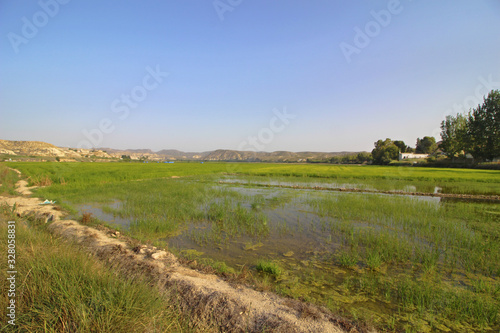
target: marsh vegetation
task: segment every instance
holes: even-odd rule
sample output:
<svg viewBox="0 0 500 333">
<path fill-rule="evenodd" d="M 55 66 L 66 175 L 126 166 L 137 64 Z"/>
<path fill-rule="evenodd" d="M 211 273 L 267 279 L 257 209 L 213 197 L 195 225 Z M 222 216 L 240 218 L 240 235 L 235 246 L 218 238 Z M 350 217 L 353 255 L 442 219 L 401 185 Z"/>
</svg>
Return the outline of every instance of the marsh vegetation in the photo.
<svg viewBox="0 0 500 333">
<path fill-rule="evenodd" d="M 500 206 L 497 202 L 444 200 L 440 198 L 369 193 L 350 193 L 326 191 L 321 188 L 348 188 L 432 193 L 436 190 L 459 194 L 500 195 L 499 171 L 395 167 L 357 166 L 196 163 L 156 164 L 107 164 L 21 163 L 10 165 L 20 170 L 34 183 L 39 179 L 50 179 L 51 186 L 39 188 L 35 195 L 59 201 L 76 216 L 88 213 L 141 241 L 164 247 L 187 260 L 205 264 L 225 275 L 251 270 L 246 281 L 261 289 L 271 289 L 281 294 L 320 304 L 354 319 L 367 322 L 387 331 L 486 331 L 500 329 Z"/>
</svg>

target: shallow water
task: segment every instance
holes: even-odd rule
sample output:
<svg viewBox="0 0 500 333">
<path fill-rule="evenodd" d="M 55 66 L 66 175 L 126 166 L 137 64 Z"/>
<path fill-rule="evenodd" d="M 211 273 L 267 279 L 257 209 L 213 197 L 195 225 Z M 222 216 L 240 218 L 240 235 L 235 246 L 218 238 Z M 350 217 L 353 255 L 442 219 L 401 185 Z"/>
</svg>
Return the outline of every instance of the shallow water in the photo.
<svg viewBox="0 0 500 333">
<path fill-rule="evenodd" d="M 349 193 L 296 189 L 256 188 L 242 186 L 224 185 L 228 188 L 245 196 L 249 200 L 241 204 L 245 207 L 251 209 L 252 198 L 263 197 L 269 201 L 282 195 L 287 199 L 277 206 L 263 204 L 257 211 L 264 213 L 267 218 L 267 224 L 269 228 L 269 234 L 264 236 L 253 236 L 246 234 L 235 236 L 222 235 L 222 238 L 212 237 L 212 222 L 204 222 L 194 221 L 188 224 L 186 230 L 174 237 L 164 239 L 170 247 L 178 249 L 191 249 L 202 253 L 206 256 L 219 261 L 223 261 L 234 267 L 244 265 L 254 265 L 258 259 L 277 259 L 288 265 L 296 266 L 305 265 L 304 261 L 310 260 L 312 254 L 318 259 L 325 260 L 330 259 L 337 251 L 343 247 L 346 236 L 336 229 L 335 224 L 342 223 L 329 217 L 322 217 L 310 206 L 305 202 L 319 198 L 329 198 L 341 196 L 359 196 L 359 193 Z M 360 221 L 349 221 L 349 225 L 355 228 L 381 230 L 381 226 Z M 439 208 L 440 197 L 414 196 L 410 199 L 428 202 Z M 407 197 L 402 195 L 363 193 L 368 196 L 384 196 Z M 392 232 L 401 233 L 397 228 Z"/>
<path fill-rule="evenodd" d="M 93 217 L 105 222 L 112 226 L 118 227 L 124 230 L 128 230 L 131 220 L 129 219 L 120 217 L 117 212 L 121 209 L 123 205 L 121 201 L 116 200 L 111 203 L 106 204 L 98 203 L 82 204 L 74 206 L 80 214 L 87 213 L 91 213 Z M 107 206 L 111 211 L 115 211 L 116 213 L 106 212 L 102 209 Z"/>
<path fill-rule="evenodd" d="M 319 183 L 307 182 L 308 189 L 302 189 L 271 187 L 252 187 L 255 182 L 239 178 L 244 181 L 239 184 L 230 184 L 234 179 L 224 181 L 218 180 L 210 186 L 236 192 L 240 195 L 232 197 L 223 191 L 210 202 L 202 205 L 200 209 L 207 211 L 212 203 L 222 204 L 225 198 L 232 199 L 230 209 L 238 205 L 255 214 L 263 214 L 265 218 L 266 232 L 259 235 L 252 235 L 245 231 L 238 234 L 230 234 L 216 228 L 217 221 L 186 221 L 180 228 L 176 236 L 159 238 L 167 243 L 169 248 L 178 253 L 188 253 L 191 259 L 207 258 L 225 263 L 236 270 L 244 265 L 253 268 L 259 260 L 263 259 L 275 262 L 285 271 L 278 279 L 281 287 L 288 290 L 295 295 L 300 295 L 309 300 L 314 300 L 330 306 L 369 312 L 378 317 L 393 316 L 397 313 L 396 305 L 385 300 L 379 295 L 368 295 L 364 292 L 355 293 L 358 287 L 349 286 L 350 279 L 372 279 L 374 274 L 382 278 L 405 276 L 417 279 L 421 272 L 417 273 L 412 264 L 382 265 L 374 271 L 367 268 L 366 262 L 359 261 L 352 268 L 343 268 L 339 266 L 338 257 L 339 251 L 348 249 L 347 234 L 341 232 L 338 226 L 346 221 L 322 215 L 308 202 L 329 198 L 347 198 L 351 196 L 364 198 L 371 197 L 406 198 L 397 202 L 411 205 L 413 201 L 429 203 L 417 207 L 434 207 L 438 210 L 453 200 L 438 197 L 375 193 L 353 193 L 314 189 L 314 187 L 331 188 L 338 186 L 358 188 L 358 184 Z M 127 230 L 132 220 L 117 215 L 123 207 L 122 201 L 115 201 L 110 204 L 86 204 L 77 207 L 80 212 L 90 212 L 96 217 L 111 224 Z M 352 220 L 348 220 L 348 225 L 356 230 L 380 231 L 396 234 L 426 248 L 432 248 L 433 244 L 424 239 L 419 239 L 416 234 L 405 232 L 397 222 L 381 224 L 374 220 L 368 222 Z M 453 277 L 452 282 L 462 284 L 465 277 Z M 291 186 L 301 186 L 305 183 L 287 182 Z M 409 192 L 416 191 L 409 186 L 405 189 Z M 275 185 L 286 185 L 281 181 L 277 181 Z"/>
<path fill-rule="evenodd" d="M 303 178 L 290 180 L 290 177 L 275 177 L 271 178 L 262 176 L 258 177 L 224 176 L 217 180 L 221 183 L 232 183 L 246 185 L 268 186 L 301 187 L 324 189 L 344 189 L 355 190 L 378 191 L 398 191 L 410 193 L 415 192 L 429 193 L 458 194 L 465 194 L 478 195 L 482 194 L 487 195 L 500 195 L 498 189 L 493 188 L 488 191 L 477 191 L 468 184 L 465 190 L 463 184 L 451 182 L 437 182 L 433 185 L 427 184 L 421 184 L 400 180 L 379 180 L 375 182 L 352 179 L 348 181 L 339 181 L 335 179 L 323 178 L 319 181 L 313 178 Z"/>
</svg>

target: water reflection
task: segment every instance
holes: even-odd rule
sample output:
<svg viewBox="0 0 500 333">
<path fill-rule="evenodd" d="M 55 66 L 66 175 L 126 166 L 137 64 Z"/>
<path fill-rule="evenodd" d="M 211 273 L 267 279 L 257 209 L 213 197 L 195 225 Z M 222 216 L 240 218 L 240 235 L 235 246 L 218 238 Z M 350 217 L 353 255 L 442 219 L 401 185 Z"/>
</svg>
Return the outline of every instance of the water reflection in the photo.
<svg viewBox="0 0 500 333">
<path fill-rule="evenodd" d="M 123 205 L 121 201 L 116 200 L 108 204 L 96 203 L 90 203 L 77 205 L 75 207 L 80 214 L 87 213 L 91 213 L 93 217 L 94 217 L 111 225 L 117 226 L 124 230 L 128 230 L 131 220 L 126 218 L 123 218 L 119 216 L 118 212 L 122 209 Z"/>
</svg>

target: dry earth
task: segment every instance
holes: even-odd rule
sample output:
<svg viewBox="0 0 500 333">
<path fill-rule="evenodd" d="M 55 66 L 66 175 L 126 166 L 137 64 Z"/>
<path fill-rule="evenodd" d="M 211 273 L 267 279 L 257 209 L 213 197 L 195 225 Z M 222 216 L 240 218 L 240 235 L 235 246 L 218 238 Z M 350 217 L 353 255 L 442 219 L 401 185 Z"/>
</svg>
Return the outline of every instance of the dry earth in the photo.
<svg viewBox="0 0 500 333">
<path fill-rule="evenodd" d="M 125 275 L 140 274 L 149 278 L 166 294 L 177 294 L 182 309 L 197 319 L 213 321 L 225 332 L 358 332 L 362 329 L 323 308 L 279 296 L 273 293 L 259 292 L 245 286 L 228 282 L 217 275 L 202 273 L 182 265 L 174 255 L 168 252 L 144 245 L 133 245 L 128 238 L 107 229 L 100 230 L 84 225 L 72 220 L 63 220 L 64 213 L 55 205 L 40 205 L 41 199 L 29 197 L 31 193 L 26 181 L 20 180 L 17 184 L 17 191 L 22 195 L 14 197 L 0 197 L 0 204 L 5 203 L 14 208 L 16 213 L 21 216 L 32 214 L 52 223 L 47 227 L 53 233 L 75 242 L 102 260 L 106 261 Z"/>
</svg>

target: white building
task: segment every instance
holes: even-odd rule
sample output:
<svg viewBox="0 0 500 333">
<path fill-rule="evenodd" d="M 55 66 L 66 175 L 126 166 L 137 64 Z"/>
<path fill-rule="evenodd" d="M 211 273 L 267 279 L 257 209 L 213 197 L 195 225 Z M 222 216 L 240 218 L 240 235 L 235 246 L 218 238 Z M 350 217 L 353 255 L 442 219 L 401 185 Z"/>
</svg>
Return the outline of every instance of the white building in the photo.
<svg viewBox="0 0 500 333">
<path fill-rule="evenodd" d="M 399 160 L 412 159 L 423 159 L 429 157 L 429 154 L 424 154 L 406 153 L 401 153 L 400 151 L 399 156 Z"/>
</svg>

